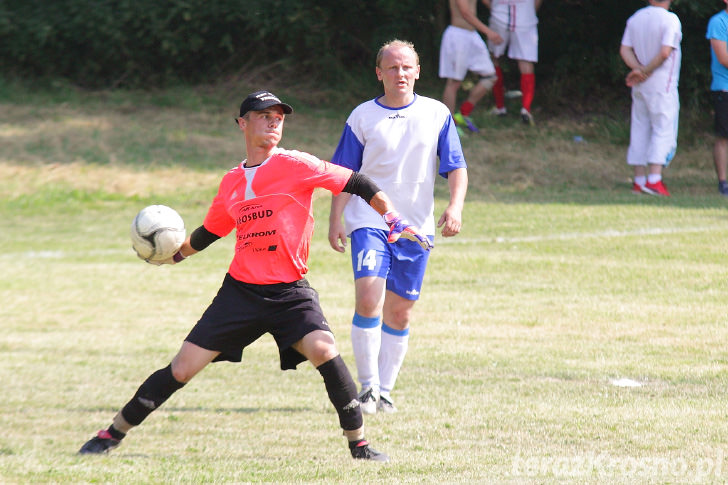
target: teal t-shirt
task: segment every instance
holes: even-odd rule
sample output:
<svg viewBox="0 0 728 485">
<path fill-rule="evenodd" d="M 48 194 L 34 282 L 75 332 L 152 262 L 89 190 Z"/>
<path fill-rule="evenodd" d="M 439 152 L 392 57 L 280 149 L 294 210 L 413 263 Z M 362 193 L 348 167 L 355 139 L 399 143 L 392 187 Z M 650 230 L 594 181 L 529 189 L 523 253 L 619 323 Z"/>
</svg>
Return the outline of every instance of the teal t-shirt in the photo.
<svg viewBox="0 0 728 485">
<path fill-rule="evenodd" d="M 728 13 L 724 10 L 714 15 L 709 21 L 706 36 L 707 40 L 715 39 L 728 43 Z M 728 69 L 719 62 L 715 53 L 711 47 L 711 68 L 712 76 L 711 91 L 728 91 Z"/>
</svg>

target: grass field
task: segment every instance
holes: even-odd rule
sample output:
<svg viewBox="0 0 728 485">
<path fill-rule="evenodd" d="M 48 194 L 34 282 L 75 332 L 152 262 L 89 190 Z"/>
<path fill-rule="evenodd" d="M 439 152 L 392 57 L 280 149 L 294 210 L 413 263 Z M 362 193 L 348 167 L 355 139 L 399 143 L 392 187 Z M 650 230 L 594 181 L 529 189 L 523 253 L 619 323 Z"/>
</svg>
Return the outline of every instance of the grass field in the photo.
<svg viewBox="0 0 728 485">
<path fill-rule="evenodd" d="M 710 135 L 694 129 L 683 136 L 677 158 L 664 175 L 674 197 L 663 199 L 632 195 L 624 155 L 627 139 L 623 120 L 600 116 L 560 119 L 542 116 L 530 130 L 514 119 L 492 120 L 480 114 L 484 134 L 463 140 L 472 178 L 462 234 L 450 240 L 438 237 L 411 332 L 410 349 L 394 394 L 400 413 L 366 417 L 367 438 L 393 458 L 387 465 L 351 461 L 318 372 L 306 364 L 294 372 L 280 372 L 274 342 L 267 336 L 246 350 L 242 364 L 212 364 L 128 436 L 119 449 L 104 457 L 77 456 L 77 449 L 108 422 L 150 372 L 166 365 L 217 289 L 230 260 L 232 240 L 225 239 L 176 267 L 154 267 L 137 260 L 129 246 L 128 229 L 135 212 L 150 203 L 174 206 L 193 229 L 200 223 L 221 175 L 243 157 L 243 143 L 232 122 L 241 89 L 179 90 L 162 93 L 30 93 L 14 87 L 0 97 L 0 383 L 0 482 L 5 483 L 664 483 L 724 483 L 727 478 L 728 287 L 726 199 L 718 197 L 710 159 Z M 345 361 L 354 369 L 348 332 L 354 298 L 348 258 L 332 251 L 325 239 L 329 196 L 321 193 L 315 204 L 318 223 L 308 277 L 318 291 Z M 282 144 L 329 158 L 351 106 L 323 109 L 296 102 Z M 446 188 L 439 185 L 438 211 L 444 207 Z"/>
</svg>

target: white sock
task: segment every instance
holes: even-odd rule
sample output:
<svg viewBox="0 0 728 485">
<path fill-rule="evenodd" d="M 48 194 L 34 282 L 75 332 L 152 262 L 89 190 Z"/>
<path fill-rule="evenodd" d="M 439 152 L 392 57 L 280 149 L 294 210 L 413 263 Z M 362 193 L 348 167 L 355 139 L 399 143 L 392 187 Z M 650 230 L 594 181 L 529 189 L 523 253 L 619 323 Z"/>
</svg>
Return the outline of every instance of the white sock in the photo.
<svg viewBox="0 0 728 485">
<path fill-rule="evenodd" d="M 648 174 L 647 179 L 648 183 L 653 184 L 660 182 L 662 178 L 661 174 Z"/>
<path fill-rule="evenodd" d="M 401 367 L 408 349 L 409 332 L 409 328 L 402 330 L 394 329 L 383 323 L 381 334 L 381 348 L 378 361 L 379 369 L 379 373 L 382 393 L 387 397 L 393 389 Z"/>
<path fill-rule="evenodd" d="M 352 321 L 351 336 L 352 346 L 357 368 L 358 379 L 363 389 L 369 387 L 373 387 L 377 392 L 379 389 L 380 379 L 378 369 L 378 356 L 380 352 L 381 340 L 380 317 L 363 317 L 355 313 Z"/>
<path fill-rule="evenodd" d="M 644 186 L 647 180 L 647 177 L 645 176 L 635 176 L 634 179 L 634 183 L 640 186 Z"/>
</svg>

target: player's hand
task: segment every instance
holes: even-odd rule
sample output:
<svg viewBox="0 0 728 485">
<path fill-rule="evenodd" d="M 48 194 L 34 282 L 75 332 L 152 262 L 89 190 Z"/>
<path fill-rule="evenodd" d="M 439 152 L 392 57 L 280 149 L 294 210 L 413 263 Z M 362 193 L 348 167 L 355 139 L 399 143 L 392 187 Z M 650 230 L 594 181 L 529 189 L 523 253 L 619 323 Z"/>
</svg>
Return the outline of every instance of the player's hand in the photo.
<svg viewBox="0 0 728 485">
<path fill-rule="evenodd" d="M 389 227 L 388 243 L 394 243 L 402 237 L 418 243 L 424 250 L 429 250 L 434 247 L 431 241 L 426 236 L 421 234 L 415 226 L 411 225 L 405 220 L 401 218 L 397 212 L 387 212 L 384 216 L 385 221 Z"/>
<path fill-rule="evenodd" d="M 633 70 L 626 76 L 625 81 L 626 86 L 632 87 L 645 81 L 649 77 L 645 73 L 640 70 L 636 69 Z"/>
<path fill-rule="evenodd" d="M 437 226 L 442 228 L 441 234 L 445 237 L 451 237 L 456 235 L 460 232 L 462 225 L 462 212 L 454 208 L 448 207 L 444 212 L 438 221 Z"/>
<path fill-rule="evenodd" d="M 172 257 L 166 259 L 162 260 L 155 260 L 145 259 L 144 261 L 148 263 L 153 265 L 160 266 L 164 264 L 176 264 L 176 263 Z"/>
<path fill-rule="evenodd" d="M 347 239 L 343 223 L 339 220 L 340 221 L 330 221 L 328 239 L 331 247 L 338 252 L 344 252 L 347 244 Z"/>
<path fill-rule="evenodd" d="M 488 40 L 492 43 L 496 45 L 501 45 L 504 41 L 504 40 L 501 35 L 493 31 L 491 31 L 487 36 Z"/>
<path fill-rule="evenodd" d="M 160 266 L 164 264 L 176 264 L 176 261 L 174 261 L 174 256 L 168 258 L 163 260 L 153 260 L 146 258 L 142 257 L 139 253 L 135 251 L 137 257 L 141 259 L 147 263 L 158 266 Z"/>
</svg>

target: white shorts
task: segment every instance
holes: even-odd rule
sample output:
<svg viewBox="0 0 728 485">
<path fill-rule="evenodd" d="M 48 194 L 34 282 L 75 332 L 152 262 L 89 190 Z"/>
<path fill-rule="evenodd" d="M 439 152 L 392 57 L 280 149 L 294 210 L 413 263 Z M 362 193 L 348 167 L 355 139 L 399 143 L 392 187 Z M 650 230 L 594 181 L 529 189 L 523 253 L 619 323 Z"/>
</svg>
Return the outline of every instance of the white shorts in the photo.
<svg viewBox="0 0 728 485">
<path fill-rule="evenodd" d="M 490 28 L 496 32 L 503 38 L 504 42 L 496 45 L 491 42 L 487 43 L 491 52 L 496 59 L 501 58 L 508 48 L 507 55 L 511 59 L 527 61 L 535 63 L 538 62 L 538 29 L 536 25 L 511 31 L 508 26 L 492 19 L 490 23 Z"/>
<path fill-rule="evenodd" d="M 627 164 L 634 166 L 644 166 L 648 164 L 655 164 L 667 166 L 675 155 L 677 144 L 679 113 L 679 96 L 677 90 L 666 93 L 660 92 L 643 92 L 632 90 L 632 97 L 630 142 L 627 154 Z"/>
<path fill-rule="evenodd" d="M 495 76 L 495 68 L 491 60 L 489 52 L 483 40 L 477 31 L 471 31 L 450 25 L 446 28 L 442 37 L 439 62 L 439 77 L 461 81 L 466 77 L 468 70 L 482 77 Z"/>
</svg>

